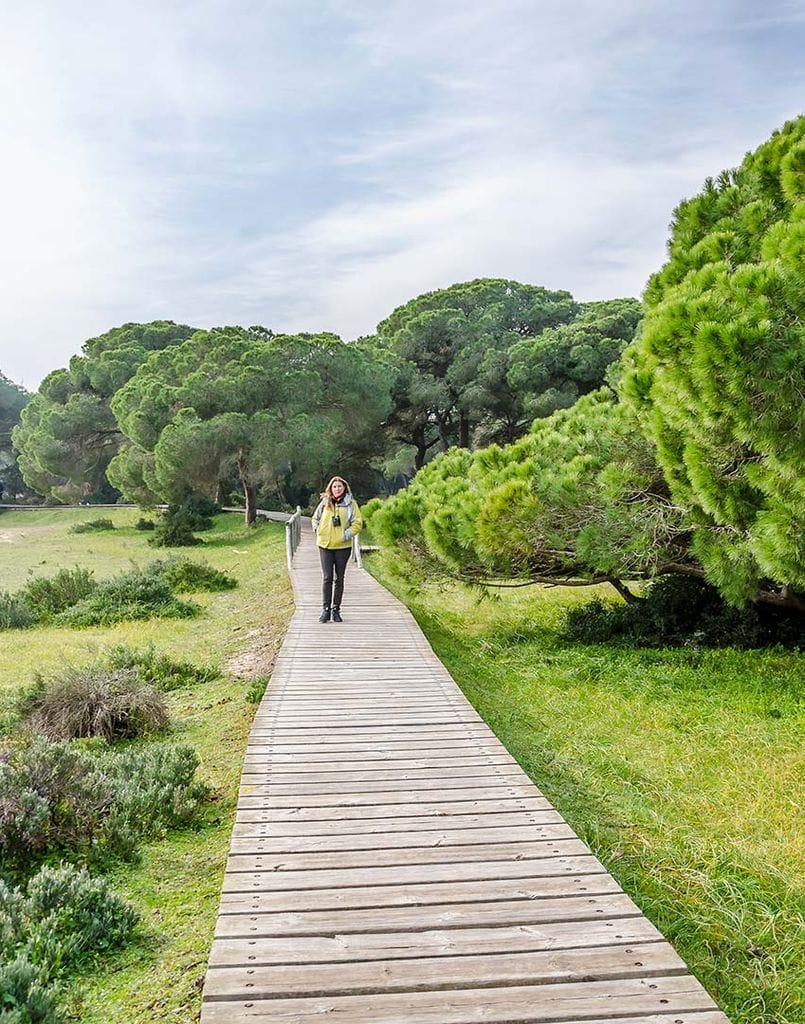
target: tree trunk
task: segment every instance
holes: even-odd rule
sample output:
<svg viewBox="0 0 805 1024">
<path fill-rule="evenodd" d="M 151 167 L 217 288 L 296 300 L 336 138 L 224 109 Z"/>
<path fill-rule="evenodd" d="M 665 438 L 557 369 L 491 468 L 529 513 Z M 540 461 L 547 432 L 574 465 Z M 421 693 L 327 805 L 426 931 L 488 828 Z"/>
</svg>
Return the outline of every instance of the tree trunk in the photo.
<svg viewBox="0 0 805 1024">
<path fill-rule="evenodd" d="M 459 412 L 459 446 L 466 449 L 470 448 L 470 424 L 469 419 L 464 412 Z"/>
<path fill-rule="evenodd" d="M 437 413 L 435 417 L 436 421 L 437 432 L 444 451 L 447 451 L 451 446 L 451 442 L 448 433 L 446 419 Z"/>
<path fill-rule="evenodd" d="M 219 479 L 217 482 L 216 487 L 214 500 L 217 505 L 222 505 L 224 500 L 223 481 Z"/>
<path fill-rule="evenodd" d="M 241 448 L 238 453 L 236 463 L 239 475 L 243 487 L 245 502 L 245 523 L 248 527 L 253 524 L 256 518 L 256 486 L 250 478 L 246 461 L 245 454 Z"/>
</svg>

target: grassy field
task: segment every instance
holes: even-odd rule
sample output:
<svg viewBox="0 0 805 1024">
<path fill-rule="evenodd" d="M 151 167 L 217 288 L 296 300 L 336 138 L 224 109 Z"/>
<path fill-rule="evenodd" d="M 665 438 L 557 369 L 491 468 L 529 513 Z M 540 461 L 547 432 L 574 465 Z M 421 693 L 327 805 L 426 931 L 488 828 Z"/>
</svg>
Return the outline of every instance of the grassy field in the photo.
<svg viewBox="0 0 805 1024">
<path fill-rule="evenodd" d="M 214 787 L 215 797 L 197 828 L 172 833 L 143 847 L 139 864 L 121 866 L 111 878 L 117 890 L 133 903 L 143 917 L 135 941 L 115 956 L 101 960 L 78 979 L 71 992 L 71 1010 L 85 1024 L 180 1022 L 197 1021 L 201 988 L 216 915 L 246 737 L 254 709 L 244 698 L 249 683 L 226 674 L 222 679 L 168 694 L 175 723 L 173 738 L 194 748 L 202 759 L 197 775 Z M 283 525 L 265 524 L 249 531 L 235 514 L 217 517 L 214 530 L 204 535 L 204 546 L 175 551 L 227 571 L 239 580 L 239 588 L 225 593 L 192 595 L 205 609 L 198 617 L 186 620 L 157 620 L 91 629 L 42 628 L 7 631 L 1 636 L 0 695 L 27 684 L 35 670 L 47 674 L 68 663 L 80 665 L 91 660 L 105 647 L 120 643 L 141 647 L 149 643 L 180 658 L 223 667 L 233 658 L 251 649 L 256 664 L 269 664 L 281 641 L 292 610 L 291 592 L 285 569 Z M 89 566 L 100 580 L 167 554 L 147 546 L 147 534 L 132 529 L 141 513 L 129 510 L 62 510 L 0 513 L 0 589 L 17 590 L 32 575 L 52 575 L 60 567 Z M 107 533 L 70 535 L 69 525 L 101 516 L 112 518 L 117 528 Z"/>
<path fill-rule="evenodd" d="M 365 565 L 410 607 L 439 655 L 467 696 L 523 767 L 656 925 L 663 931 L 735 1024 L 798 1024 L 805 1019 L 805 858 L 802 805 L 805 770 L 802 696 L 805 688 L 805 665 L 800 655 L 778 651 L 655 649 L 570 644 L 558 636 L 565 606 L 591 598 L 591 591 L 525 588 L 482 599 L 466 587 L 411 584 L 397 556 L 371 554 Z"/>
</svg>

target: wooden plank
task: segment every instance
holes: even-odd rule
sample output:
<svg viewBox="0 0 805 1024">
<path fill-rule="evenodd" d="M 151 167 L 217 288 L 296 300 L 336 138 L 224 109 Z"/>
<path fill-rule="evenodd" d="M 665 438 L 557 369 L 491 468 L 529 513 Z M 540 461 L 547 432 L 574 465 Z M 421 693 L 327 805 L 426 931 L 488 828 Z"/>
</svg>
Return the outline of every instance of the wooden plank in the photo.
<svg viewBox="0 0 805 1024">
<path fill-rule="evenodd" d="M 474 722 L 453 722 L 427 726 L 391 725 L 387 723 L 381 727 L 354 726 L 335 724 L 331 728 L 303 729 L 282 727 L 270 728 L 255 728 L 250 737 L 255 741 L 269 742 L 275 748 L 281 744 L 297 746 L 301 745 L 316 746 L 326 749 L 326 744 L 342 744 L 356 741 L 362 743 L 408 742 L 424 740 L 433 741 L 454 739 L 471 742 L 474 735 L 482 735 Z"/>
<path fill-rule="evenodd" d="M 640 911 L 624 893 L 539 898 L 499 899 L 488 902 L 475 902 L 374 908 L 369 910 L 344 909 L 265 913 L 226 913 L 219 916 L 216 928 L 216 938 L 253 938 L 257 937 L 386 932 L 390 930 L 410 931 L 570 921 L 610 920 L 638 915 Z"/>
<path fill-rule="evenodd" d="M 267 798 L 251 799 L 242 795 L 239 801 L 238 810 L 260 807 L 271 808 L 339 807 L 344 808 L 366 805 L 394 804 L 408 802 L 405 795 L 411 793 L 411 789 L 397 790 L 328 792 L 293 793 L 284 788 L 282 792 L 278 789 Z M 415 797 L 422 800 L 422 804 L 454 804 L 460 801 L 471 804 L 480 800 L 492 800 L 499 801 L 506 798 L 527 798 L 534 795 L 534 789 L 523 783 L 509 783 L 501 781 L 494 784 L 484 779 L 484 786 L 430 788 Z"/>
<path fill-rule="evenodd" d="M 473 988 L 486 985 L 537 985 L 638 977 L 653 972 L 669 975 L 685 973 L 685 965 L 669 945 L 659 942 L 596 948 L 566 949 L 485 955 L 442 956 L 425 959 L 417 957 L 403 960 L 351 963 L 347 971 L 342 964 L 321 962 L 294 964 L 220 967 L 212 964 L 207 999 L 226 999 L 250 997 L 284 999 L 300 996 L 320 996 L 432 990 L 436 988 Z"/>
<path fill-rule="evenodd" d="M 321 784 L 326 785 L 358 782 L 382 788 L 382 783 L 390 781 L 397 783 L 409 781 L 421 784 L 433 780 L 441 782 L 448 780 L 461 780 L 494 777 L 516 777 L 522 773 L 515 761 L 486 762 L 482 760 L 474 764 L 419 766 L 410 767 L 406 765 L 393 768 L 385 766 L 368 769 L 345 768 L 340 771 L 322 770 L 321 766 L 316 766 L 306 771 L 275 769 L 265 772 L 243 772 L 242 781 L 244 789 L 300 784 L 307 785 Z"/>
<path fill-rule="evenodd" d="M 260 913 L 293 912 L 310 910 L 361 909 L 393 907 L 426 906 L 430 904 L 461 903 L 515 899 L 538 900 L 565 896 L 574 897 L 620 893 L 620 888 L 611 876 L 603 872 L 572 875 L 541 875 L 532 870 L 525 874 L 508 878 L 488 877 L 434 883 L 421 880 L 401 885 L 362 886 L 359 879 L 353 886 L 325 889 L 303 889 L 267 892 L 223 892 L 221 902 L 221 913 Z M 528 862 L 533 869 L 535 862 Z"/>
<path fill-rule="evenodd" d="M 347 835 L 361 836 L 405 834 L 409 829 L 424 833 L 446 829 L 452 830 L 501 828 L 507 826 L 538 825 L 542 833 L 550 837 L 560 837 L 566 826 L 558 813 L 548 809 L 534 812 L 521 811 L 493 813 L 494 809 L 486 814 L 425 815 L 402 817 L 390 820 L 383 815 L 342 818 L 321 817 L 299 820 L 299 816 L 280 818 L 273 811 L 264 822 L 236 822 L 232 834 L 234 842 L 247 837 L 275 837 Z"/>
<path fill-rule="evenodd" d="M 424 846 L 448 847 L 484 843 L 521 843 L 576 838 L 572 830 L 564 823 L 542 826 L 531 823 L 473 828 L 408 829 L 388 832 L 381 823 L 368 832 L 345 831 L 340 828 L 321 834 L 321 825 L 318 833 L 295 830 L 295 834 L 243 838 L 233 837 L 230 849 L 233 854 L 260 854 L 268 852 L 273 855 L 290 852 L 351 851 Z"/>
<path fill-rule="evenodd" d="M 345 749 L 338 747 L 323 751 L 317 747 L 299 748 L 292 753 L 277 752 L 269 746 L 258 747 L 254 746 L 248 748 L 243 768 L 256 772 L 279 771 L 337 771 L 368 770 L 375 767 L 400 768 L 457 767 L 464 765 L 507 765 L 511 767 L 520 766 L 505 750 L 500 751 L 493 747 L 481 748 L 466 745 L 448 750 L 433 748 L 423 750 L 419 745 L 402 749 L 382 751 L 368 744 L 363 750 Z"/>
<path fill-rule="evenodd" d="M 587 921 L 581 930 L 575 921 L 497 927 L 358 933 L 338 933 L 331 935 L 265 937 L 218 939 L 214 941 L 210 958 L 210 966 L 286 964 L 320 964 L 373 960 L 389 961 L 403 959 L 533 951 L 655 943 L 663 944 L 661 934 L 640 914 L 614 921 L 602 920 Z"/>
<path fill-rule="evenodd" d="M 498 763 L 517 764 L 505 751 L 501 752 L 494 748 L 483 750 L 466 745 L 463 749 L 444 751 L 433 748 L 424 751 L 415 747 L 406 750 L 382 751 L 372 747 L 359 751 L 341 749 L 324 752 L 317 750 L 299 750 L 294 753 L 277 753 L 269 747 L 248 749 L 243 767 L 256 771 L 284 769 L 309 770 L 308 766 L 319 766 L 310 770 L 329 771 L 351 770 L 358 766 L 416 767 L 453 766 L 469 763 L 493 764 Z"/>
<path fill-rule="evenodd" d="M 355 1024 L 477 1024 L 540 1024 L 583 1021 L 587 1024 L 635 1023 L 636 1017 L 654 1014 L 666 1018 L 661 1024 L 690 1024 L 681 1014 L 705 1011 L 711 1014 L 711 1024 L 729 1024 L 723 1015 L 712 1016 L 714 1005 L 695 979 L 681 975 L 667 976 L 654 975 L 649 982 L 646 978 L 533 985 L 443 990 L 439 988 L 424 992 L 415 992 L 274 999 L 221 1000 L 204 1006 L 202 1020 L 207 1024 L 232 1024 L 232 1020 L 257 1021 L 281 1021 L 285 1024 L 307 1024 L 318 1017 Z"/>
<path fill-rule="evenodd" d="M 517 797 L 488 796 L 484 799 L 457 800 L 453 802 L 436 802 L 430 794 L 419 803 L 390 803 L 374 802 L 359 804 L 352 802 L 343 802 L 322 806 L 292 802 L 285 806 L 278 805 L 273 797 L 268 805 L 252 809 L 239 807 L 236 818 L 237 822 L 338 821 L 387 818 L 389 829 L 394 829 L 399 822 L 401 827 L 407 827 L 404 819 L 411 817 L 424 817 L 436 820 L 447 815 L 475 813 L 487 815 L 517 811 L 547 811 L 558 816 L 549 820 L 559 820 L 559 816 L 542 797 L 528 795 Z"/>
<path fill-rule="evenodd" d="M 345 868 L 443 864 L 448 863 L 455 865 L 477 861 L 518 861 L 557 857 L 585 856 L 589 851 L 579 839 L 542 839 L 533 836 L 528 842 L 479 843 L 468 845 L 425 845 L 405 847 L 312 851 L 278 853 L 272 850 L 261 854 L 233 854 L 228 858 L 226 872 L 239 872 L 256 873 L 268 871 L 275 872 L 291 870 L 320 870 L 334 868 Z"/>
<path fill-rule="evenodd" d="M 286 891 L 297 889 L 313 889 L 413 883 L 425 881 L 435 882 L 511 878 L 542 874 L 562 875 L 569 874 L 592 874 L 605 870 L 593 856 L 576 856 L 482 861 L 463 863 L 443 863 L 367 868 L 351 868 L 288 870 L 225 873 L 222 892 Z"/>
<path fill-rule="evenodd" d="M 316 744 L 293 742 L 281 742 L 257 739 L 250 740 L 247 746 L 247 755 L 257 752 L 266 752 L 279 759 L 325 760 L 341 753 L 371 754 L 375 753 L 392 757 L 400 757 L 419 752 L 454 753 L 459 757 L 466 751 L 505 751 L 505 747 L 495 739 L 425 739 L 413 737 L 408 739 L 389 740 L 382 743 L 373 738 L 350 741 L 333 741 L 329 743 Z"/>
<path fill-rule="evenodd" d="M 244 796 L 264 796 L 263 790 L 269 790 L 279 797 L 291 795 L 298 796 L 320 794 L 322 798 L 330 792 L 341 794 L 352 794 L 370 797 L 374 793 L 412 793 L 416 791 L 436 790 L 443 794 L 464 789 L 476 791 L 481 783 L 488 789 L 497 788 L 509 788 L 522 783 L 522 772 L 505 769 L 491 772 L 464 770 L 458 773 L 450 773 L 448 769 L 443 769 L 437 774 L 426 778 L 414 773 L 381 773 L 384 777 L 379 780 L 344 775 L 335 780 L 324 778 L 300 780 L 298 776 L 292 776 L 286 780 L 274 778 L 269 786 L 247 785 L 240 788 Z M 358 776 L 363 773 L 351 773 Z"/>
</svg>

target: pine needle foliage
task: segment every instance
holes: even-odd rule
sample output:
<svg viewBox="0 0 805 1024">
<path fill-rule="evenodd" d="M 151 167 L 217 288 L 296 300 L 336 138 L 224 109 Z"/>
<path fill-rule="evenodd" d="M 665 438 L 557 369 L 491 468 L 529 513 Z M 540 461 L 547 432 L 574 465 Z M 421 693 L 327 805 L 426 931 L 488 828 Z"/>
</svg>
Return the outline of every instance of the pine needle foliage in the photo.
<svg viewBox="0 0 805 1024">
<path fill-rule="evenodd" d="M 444 453 L 423 468 L 409 487 L 379 507 L 370 520 L 374 533 L 388 543 L 402 543 L 409 550 L 464 579 L 559 582 L 631 579 L 652 576 L 688 559 L 684 513 L 670 501 L 651 444 L 640 435 L 634 415 L 605 388 L 584 396 L 572 407 L 535 422 L 529 434 L 511 446 L 492 446 L 472 453 L 457 448 Z"/>
<path fill-rule="evenodd" d="M 658 456 L 675 501 L 689 509 L 694 523 L 693 548 L 711 580 L 731 603 L 742 606 L 770 588 L 785 598 L 805 591 L 805 225 L 805 115 L 787 123 L 738 167 L 706 181 L 701 194 L 680 204 L 674 215 L 667 264 L 649 280 L 644 299 L 646 312 L 641 336 L 629 354 L 635 365 L 624 381 L 623 393 L 638 410 L 643 428 L 656 443 Z"/>
<path fill-rule="evenodd" d="M 216 592 L 234 589 L 238 585 L 234 577 L 203 562 L 196 562 L 186 558 L 172 558 L 165 561 L 155 561 L 150 568 L 159 573 L 176 593 L 207 592 Z"/>
</svg>

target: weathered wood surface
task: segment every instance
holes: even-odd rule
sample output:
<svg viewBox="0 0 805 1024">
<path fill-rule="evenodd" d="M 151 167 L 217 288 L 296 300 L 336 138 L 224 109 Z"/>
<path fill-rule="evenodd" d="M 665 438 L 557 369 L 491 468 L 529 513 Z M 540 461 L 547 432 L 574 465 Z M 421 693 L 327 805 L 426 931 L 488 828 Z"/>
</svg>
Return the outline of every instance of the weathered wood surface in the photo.
<svg viewBox="0 0 805 1024">
<path fill-rule="evenodd" d="M 521 1022 L 570 1024 L 729 1024 L 672 949 L 546 800 L 475 712 L 434 654 L 409 612 L 362 570 L 349 566 L 343 624 L 319 624 L 320 571 L 313 539 L 306 533 L 294 560 L 296 612 L 250 735 L 216 931 L 203 993 L 202 1024 L 301 1023 L 320 1018 L 352 1024 L 455 1024 Z"/>
</svg>

